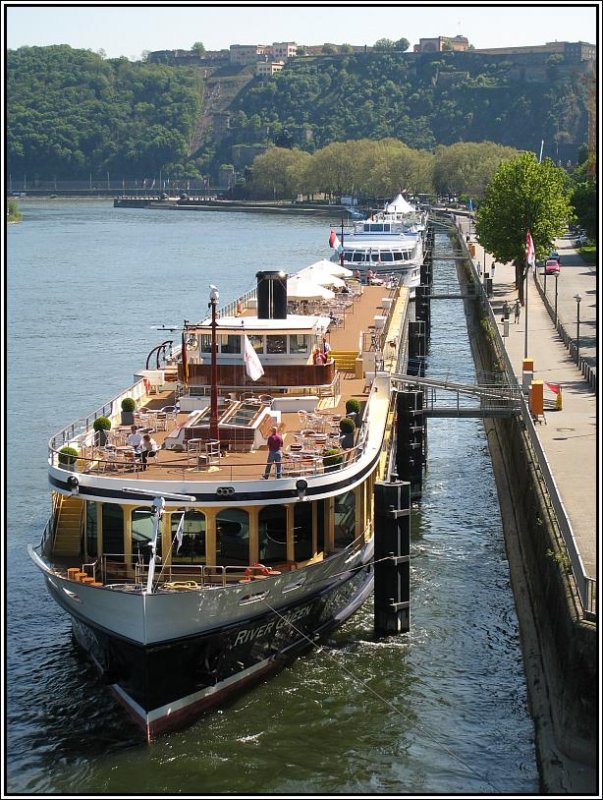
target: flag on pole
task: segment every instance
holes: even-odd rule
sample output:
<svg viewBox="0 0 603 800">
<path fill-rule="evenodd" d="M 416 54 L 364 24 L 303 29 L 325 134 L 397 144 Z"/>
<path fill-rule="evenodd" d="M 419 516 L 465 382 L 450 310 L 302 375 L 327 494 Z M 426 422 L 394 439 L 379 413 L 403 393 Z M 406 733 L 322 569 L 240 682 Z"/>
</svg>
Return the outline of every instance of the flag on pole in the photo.
<svg viewBox="0 0 603 800">
<path fill-rule="evenodd" d="M 342 249 L 343 249 L 340 241 L 337 235 L 333 229 L 331 229 L 329 240 L 329 244 L 331 248 L 336 249 L 337 253 L 341 253 Z"/>
<path fill-rule="evenodd" d="M 246 373 L 252 381 L 256 381 L 265 374 L 258 356 L 251 343 L 247 335 L 244 335 L 244 349 L 243 356 L 245 365 Z"/>
<path fill-rule="evenodd" d="M 185 512 L 182 512 L 181 516 L 175 536 L 177 543 L 176 553 L 178 553 L 183 542 L 183 532 L 184 526 Z"/>
<path fill-rule="evenodd" d="M 534 245 L 532 237 L 530 230 L 528 230 L 526 238 L 526 244 L 525 253 L 526 261 L 529 266 L 533 266 L 535 263 L 535 252 Z"/>
</svg>

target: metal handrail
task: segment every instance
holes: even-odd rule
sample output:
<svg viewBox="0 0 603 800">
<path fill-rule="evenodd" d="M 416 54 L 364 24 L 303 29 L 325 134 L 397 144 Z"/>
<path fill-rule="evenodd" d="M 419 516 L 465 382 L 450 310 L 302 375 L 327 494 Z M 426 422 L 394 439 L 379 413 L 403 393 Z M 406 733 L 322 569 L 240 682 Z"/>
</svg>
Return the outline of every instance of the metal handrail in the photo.
<svg viewBox="0 0 603 800">
<path fill-rule="evenodd" d="M 106 477 L 106 471 L 99 471 L 99 465 L 105 465 L 104 470 L 115 468 L 115 474 L 108 476 L 112 479 L 121 474 L 120 469 L 130 468 L 127 479 L 147 480 L 140 462 L 123 459 L 101 459 L 98 453 L 91 456 L 79 455 L 76 460 L 83 468 L 76 470 L 58 462 L 59 451 L 49 446 L 49 463 L 71 475 L 77 473 Z M 252 480 L 251 473 L 255 475 L 263 471 L 266 465 L 265 458 L 261 461 L 235 465 L 220 464 L 219 481 Z M 329 467 L 328 473 L 342 470 L 348 467 L 360 458 L 366 446 L 368 427 L 368 422 L 364 419 L 358 431 L 357 444 L 341 453 L 345 456 L 343 463 Z M 182 470 L 181 479 L 191 481 L 191 463 L 197 463 L 200 452 L 191 450 L 182 459 L 178 458 L 163 463 L 155 461 L 153 470 L 171 471 Z M 304 455 L 305 463 L 311 462 L 311 466 L 304 469 L 304 475 L 319 476 L 324 474 L 323 463 L 324 454 Z M 281 464 L 284 468 L 287 462 L 283 458 Z"/>
</svg>

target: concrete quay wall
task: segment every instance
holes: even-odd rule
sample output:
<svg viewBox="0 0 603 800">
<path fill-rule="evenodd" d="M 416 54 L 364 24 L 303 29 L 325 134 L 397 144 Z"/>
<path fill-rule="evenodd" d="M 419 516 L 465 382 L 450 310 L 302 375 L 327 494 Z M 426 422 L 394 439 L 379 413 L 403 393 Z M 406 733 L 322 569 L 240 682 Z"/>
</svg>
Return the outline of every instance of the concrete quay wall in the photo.
<svg viewBox="0 0 603 800">
<path fill-rule="evenodd" d="M 593 793 L 596 789 L 597 730 L 598 642 L 596 624 L 584 619 L 562 539 L 522 417 L 488 419 L 484 422 L 496 478 L 511 576 L 521 634 L 523 654 L 543 790 L 549 793 Z M 458 263 L 461 283 L 473 282 L 480 301 L 466 300 L 465 307 L 477 368 L 487 372 L 499 372 L 504 368 L 503 344 L 498 327 L 492 324 L 480 283 L 463 238 L 459 237 L 459 251 L 467 256 L 467 261 Z"/>
</svg>

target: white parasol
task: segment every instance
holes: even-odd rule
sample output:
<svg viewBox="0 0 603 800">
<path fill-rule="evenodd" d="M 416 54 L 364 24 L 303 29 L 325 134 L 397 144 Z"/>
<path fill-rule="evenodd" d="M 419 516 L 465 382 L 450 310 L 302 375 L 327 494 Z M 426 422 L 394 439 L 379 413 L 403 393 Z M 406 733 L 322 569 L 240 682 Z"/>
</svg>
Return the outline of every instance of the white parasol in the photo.
<svg viewBox="0 0 603 800">
<path fill-rule="evenodd" d="M 350 277 L 353 275 L 353 271 L 335 262 L 323 259 L 308 266 L 306 269 L 319 269 L 324 270 L 335 276 L 343 278 L 346 277 Z"/>
<path fill-rule="evenodd" d="M 320 268 L 309 267 L 300 271 L 298 274 L 302 279 L 311 281 L 321 286 L 332 288 L 342 288 L 346 285 L 344 280 Z"/>
<path fill-rule="evenodd" d="M 287 280 L 287 293 L 288 299 L 310 300 L 315 299 L 321 299 L 330 300 L 334 298 L 334 292 L 329 289 L 319 285 L 308 278 L 300 277 L 293 277 Z"/>
</svg>

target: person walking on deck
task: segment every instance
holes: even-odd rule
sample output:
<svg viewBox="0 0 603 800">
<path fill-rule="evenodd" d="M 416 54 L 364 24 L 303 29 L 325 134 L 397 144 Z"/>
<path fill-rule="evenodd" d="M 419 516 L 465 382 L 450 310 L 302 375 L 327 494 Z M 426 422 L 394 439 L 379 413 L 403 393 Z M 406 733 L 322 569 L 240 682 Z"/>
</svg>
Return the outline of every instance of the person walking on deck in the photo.
<svg viewBox="0 0 603 800">
<path fill-rule="evenodd" d="M 520 303 L 519 299 L 516 299 L 514 307 L 514 321 L 516 324 L 519 323 L 520 315 Z"/>
</svg>

